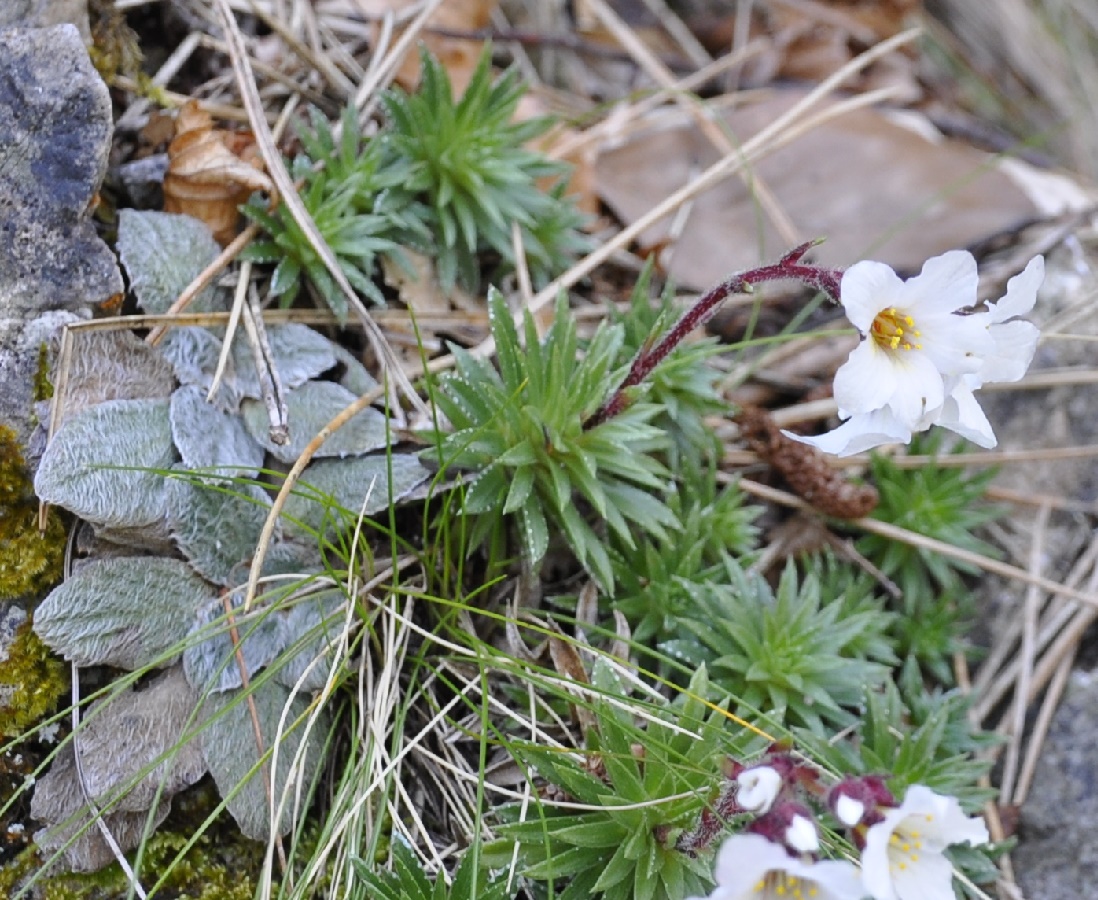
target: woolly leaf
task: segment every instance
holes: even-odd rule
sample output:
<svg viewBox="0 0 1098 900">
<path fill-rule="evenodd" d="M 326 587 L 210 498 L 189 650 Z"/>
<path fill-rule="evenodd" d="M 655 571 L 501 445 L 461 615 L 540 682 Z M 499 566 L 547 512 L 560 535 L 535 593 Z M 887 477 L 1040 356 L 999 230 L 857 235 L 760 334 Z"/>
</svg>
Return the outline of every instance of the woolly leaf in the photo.
<svg viewBox="0 0 1098 900">
<path fill-rule="evenodd" d="M 34 835 L 37 847 L 46 855 L 63 848 L 67 864 L 76 871 L 93 871 L 115 861 L 113 856 L 85 806 L 84 792 L 102 808 L 109 808 L 104 820 L 124 851 L 138 845 L 147 825 L 148 810 L 157 804 L 151 827 L 155 827 L 167 814 L 171 797 L 200 779 L 207 769 L 196 739 L 177 746 L 199 700 L 177 667 L 162 673 L 140 692 L 128 688 L 96 703 L 86 715 L 80 730 L 81 771 L 76 768 L 72 741 L 63 745 L 48 773 L 37 782 L 31 808 L 33 818 L 50 826 Z"/>
<path fill-rule="evenodd" d="M 377 388 L 378 383 L 361 362 L 356 355 L 339 345 L 332 344 L 332 348 L 338 364 L 342 367 L 342 373 L 337 380 L 339 384 L 357 396 L 365 394 Z"/>
<path fill-rule="evenodd" d="M 35 491 L 43 501 L 60 506 L 92 523 L 113 526 L 135 526 L 150 525 L 164 518 L 166 511 L 164 478 L 155 472 L 136 469 L 167 469 L 175 460 L 169 418 L 169 401 L 165 399 L 108 400 L 66 418 L 45 451 L 35 479 Z"/>
<path fill-rule="evenodd" d="M 281 447 L 270 440 L 267 411 L 263 404 L 255 401 L 245 403 L 243 409 L 244 419 L 251 436 L 282 462 L 293 463 L 313 438 L 331 419 L 356 400 L 356 396 L 334 382 L 309 382 L 290 391 L 287 396 L 287 419 L 291 439 Z M 389 431 L 386 417 L 376 409 L 366 408 L 358 413 L 340 429 L 332 434 L 316 452 L 317 458 L 367 453 L 387 446 L 389 439 Z"/>
<path fill-rule="evenodd" d="M 239 417 L 225 413 L 205 400 L 205 391 L 194 385 L 183 385 L 172 394 L 170 412 L 172 434 L 185 466 L 191 469 L 220 470 L 229 477 L 254 478 L 263 462 L 263 449 L 251 438 Z"/>
<path fill-rule="evenodd" d="M 337 361 L 331 343 L 322 335 L 307 326 L 296 323 L 268 326 L 266 330 L 272 359 L 283 388 L 289 390 L 298 386 L 334 367 Z M 238 335 L 233 342 L 232 355 L 240 393 L 246 397 L 257 399 L 262 396 L 253 350 L 243 335 Z"/>
<path fill-rule="evenodd" d="M 173 385 L 171 367 L 159 352 L 127 330 L 73 332 L 74 338 L 63 409 L 65 417 L 80 410 L 108 400 L 165 397 L 170 395 Z"/>
<path fill-rule="evenodd" d="M 164 656 L 190 632 L 197 609 L 217 597 L 214 588 L 196 575 L 183 561 L 159 557 L 117 557 L 89 562 L 47 596 L 34 613 L 34 630 L 48 647 L 81 666 L 108 665 L 133 670 L 150 665 L 168 665 L 179 655 Z"/>
<path fill-rule="evenodd" d="M 204 396 L 212 385 L 222 347 L 222 341 L 210 331 L 198 326 L 181 326 L 167 331 L 160 347 L 162 354 L 171 363 L 176 379 L 183 385 L 196 385 L 202 388 Z M 231 412 L 238 408 L 242 394 L 237 382 L 233 357 L 229 357 L 218 392 L 213 399 L 217 407 Z"/>
<path fill-rule="evenodd" d="M 309 787 L 322 760 L 320 751 L 329 725 L 329 714 L 322 708 L 309 735 L 302 765 L 295 770 L 297 777 L 295 784 L 287 784 L 287 776 L 304 738 L 305 723 L 296 721 L 308 711 L 308 699 L 299 694 L 292 701 L 288 689 L 270 680 L 253 688 L 246 699 L 240 692 L 213 694 L 204 703 L 203 710 L 207 717 L 201 739 L 204 757 L 221 794 L 227 798 L 228 809 L 247 837 L 263 841 L 269 839 L 272 814 L 265 785 L 268 781 L 260 771 L 261 756 L 268 773 L 271 795 L 276 807 L 286 791 L 292 792 L 277 824 L 278 833 L 286 833 L 292 825 L 293 793 L 299 783 Z M 269 754 L 278 738 L 277 768 L 272 770 Z M 261 748 L 258 744 L 252 713 L 253 706 L 259 727 Z M 279 733 L 279 721 L 284 721 L 284 729 Z"/>
<path fill-rule="evenodd" d="M 281 618 L 284 644 L 290 649 L 289 659 L 278 663 L 277 681 L 285 686 L 307 692 L 319 691 L 324 687 L 331 669 L 334 644 L 342 634 L 346 597 L 340 590 L 332 589 L 318 592 L 296 602 Z M 297 653 L 292 651 L 299 646 Z"/>
<path fill-rule="evenodd" d="M 351 516 L 370 515 L 387 508 L 391 501 L 396 502 L 432 476 L 431 472 L 421 464 L 416 454 L 395 454 L 342 460 L 321 460 L 305 468 L 301 481 L 286 503 L 283 515 L 288 519 L 296 519 L 306 529 L 320 531 L 326 518 L 342 505 Z M 287 531 L 301 527 L 286 523 Z"/>
<path fill-rule="evenodd" d="M 124 209 L 119 212 L 117 248 L 140 306 L 149 314 L 164 314 L 199 273 L 220 254 L 220 248 L 203 222 L 188 216 L 161 212 Z M 225 291 L 211 286 L 200 292 L 188 308 L 190 312 L 224 311 L 228 309 L 228 298 Z"/>
<path fill-rule="evenodd" d="M 285 637 L 278 614 L 266 606 L 244 613 L 242 592 L 238 591 L 231 597 L 234 610 L 232 622 L 227 619 L 222 598 L 217 598 L 207 603 L 199 610 L 190 642 L 183 654 L 183 668 L 189 682 L 198 690 L 216 692 L 230 691 L 243 685 L 242 663 L 251 681 L 259 670 L 275 659 L 285 646 Z M 229 629 L 235 629 L 235 640 Z"/>
<path fill-rule="evenodd" d="M 169 490 L 169 524 L 177 545 L 197 572 L 218 585 L 232 584 L 234 574 L 240 577 L 244 564 L 253 555 L 272 502 L 259 486 L 248 484 L 209 485 L 187 478 L 171 480 Z"/>
</svg>

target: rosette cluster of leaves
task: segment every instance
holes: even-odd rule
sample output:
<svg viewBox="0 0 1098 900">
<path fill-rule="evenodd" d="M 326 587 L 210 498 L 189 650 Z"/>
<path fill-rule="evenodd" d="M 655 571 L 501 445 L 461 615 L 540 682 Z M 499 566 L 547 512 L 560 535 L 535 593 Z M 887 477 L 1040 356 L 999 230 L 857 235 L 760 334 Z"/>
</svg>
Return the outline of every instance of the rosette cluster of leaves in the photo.
<svg viewBox="0 0 1098 900">
<path fill-rule="evenodd" d="M 806 729 L 796 729 L 797 740 L 814 759 L 840 773 L 857 775 L 888 772 L 890 788 L 899 795 L 908 785 L 923 784 L 941 793 L 956 796 L 964 808 L 974 812 L 995 795 L 993 790 L 979 783 L 992 765 L 984 752 L 1001 738 L 978 731 L 966 719 L 971 700 L 956 689 L 928 691 L 917 665 L 908 659 L 895 681 L 890 677 L 879 690 L 865 690 L 864 709 L 849 740 L 835 742 Z"/>
<path fill-rule="evenodd" d="M 492 80 L 490 47 L 485 48 L 463 96 L 455 102 L 446 68 L 425 49 L 421 49 L 421 86 L 416 94 L 406 94 L 396 88 L 382 97 L 389 123 L 381 138 L 385 146 L 386 172 L 429 209 L 428 225 L 435 236 L 439 279 L 445 289 L 457 280 L 470 288 L 479 284 L 480 254 L 492 250 L 509 268 L 515 264 L 512 237 L 512 222 L 520 227 L 527 263 L 534 281 L 545 280 L 586 245 L 579 232 L 583 217 L 563 195 L 561 184 L 545 192 L 538 181 L 561 178 L 567 167 L 526 146 L 552 126 L 545 117 L 512 121 L 525 88 L 515 67 Z"/>
<path fill-rule="evenodd" d="M 660 650 L 692 669 L 704 664 L 709 667 L 714 683 L 751 709 L 774 714 L 788 723 L 806 725 L 820 733 L 826 733 L 825 723 L 843 728 L 857 721 L 851 710 L 863 701 L 866 688 L 882 684 L 889 670 L 884 663 L 895 661 L 891 654 L 881 659 L 867 658 L 853 648 L 881 648 L 873 652 L 887 652 L 887 646 L 867 638 L 885 627 L 873 609 L 845 616 L 842 604 L 822 601 L 817 580 L 809 574 L 799 585 L 795 567 L 787 565 L 775 593 L 761 576 L 744 571 L 733 559 L 725 562 L 725 580 L 689 586 L 695 604 L 678 622 L 686 636 L 663 642 Z"/>
<path fill-rule="evenodd" d="M 368 892 L 365 896 L 379 900 L 510 900 L 515 894 L 515 889 L 508 890 L 508 879 L 505 873 L 494 878 L 480 870 L 480 858 L 477 846 L 469 849 L 463 854 L 450 883 L 441 874 L 432 879 L 427 875 L 415 853 L 403 841 L 395 840 L 392 845 L 393 866 L 386 870 L 373 869 L 361 858 L 352 859 L 355 871 Z"/>
<path fill-rule="evenodd" d="M 621 375 L 613 369 L 623 340 L 620 326 L 603 323 L 581 351 L 574 320 L 563 297 L 558 302 L 553 323 L 541 340 L 533 316 L 525 314 L 524 348 L 503 296 L 492 290 L 487 301 L 500 368 L 459 348 L 453 348 L 457 370 L 442 380 L 433 399 L 451 427 L 436 435 L 438 459 L 444 467 L 476 473 L 463 498 L 462 511 L 474 518 L 471 537 L 474 547 L 491 537 L 500 540 L 504 521 L 516 524 L 525 559 L 536 568 L 549 548 L 551 534 L 560 533 L 577 558 L 607 590 L 615 579 L 606 537 L 592 525 L 589 514 L 594 513 L 626 547 L 635 547 L 634 529 L 666 539 L 679 521 L 664 500 L 669 474 L 655 454 L 667 448 L 667 435 L 650 423 L 659 408 L 638 402 L 619 416 L 591 428 L 584 427 Z"/>
<path fill-rule="evenodd" d="M 557 808 L 547 802 L 538 804 L 519 822 L 519 804 L 498 809 L 505 822 L 497 829 L 502 838 L 484 848 L 485 863 L 505 866 L 516 851 L 525 879 L 553 883 L 568 878 L 568 885 L 555 895 L 562 900 L 634 900 L 676 900 L 705 893 L 712 885 L 712 861 L 707 855 L 691 856 L 675 848 L 676 837 L 699 817 L 713 786 L 721 782 L 720 765 L 730 746 L 719 710 L 709 710 L 701 698 L 710 691 L 704 666 L 692 678 L 689 694 L 672 704 L 651 709 L 642 728 L 622 700 L 629 694 L 611 668 L 600 660 L 592 671 L 592 684 L 600 695 L 591 710 L 597 724 L 587 734 L 586 762 L 574 754 L 530 746 L 513 748 L 518 760 L 568 795 L 570 808 Z"/>
<path fill-rule="evenodd" d="M 898 586 L 902 595 L 892 629 L 900 654 L 913 657 L 942 683 L 953 683 L 951 656 L 963 649 L 964 622 L 974 614 L 965 577 L 979 574 L 979 568 L 931 550 L 876 535 L 867 535 L 858 541 L 858 549 Z M 1002 515 L 1003 508 L 985 500 L 985 490 L 995 475 L 994 468 L 975 473 L 963 467 L 927 463 L 916 468 L 902 468 L 886 457 L 874 454 L 871 463 L 873 479 L 880 493 L 880 501 L 872 517 L 961 549 L 995 558 L 999 555 L 997 549 L 978 536 L 979 529 Z M 912 444 L 912 453 L 935 455 L 941 446 L 940 437 L 917 438 Z"/>
<path fill-rule="evenodd" d="M 421 53 L 422 85 L 416 94 L 391 89 L 382 97 L 388 120 L 374 136 L 366 137 L 354 107 L 343 112 L 338 139 L 323 115 L 313 109 L 310 127 L 297 130 L 303 149 L 288 165 L 304 203 L 351 285 L 374 303 L 385 302 L 374 271 L 381 256 L 408 268 L 402 247 L 431 256 L 444 291 L 459 281 L 470 289 L 479 285 L 481 265 L 493 254 L 508 271 L 515 265 L 511 223 L 520 226 L 527 264 L 535 281 L 545 281 L 585 247 L 582 216 L 565 195 L 560 177 L 568 168 L 525 145 L 551 127 L 548 118 L 511 121 L 525 88 L 514 68 L 493 81 L 490 49 L 486 49 L 462 98 L 455 99 L 446 69 L 425 48 Z M 276 263 L 270 291 L 287 305 L 296 297 L 304 276 L 341 321 L 347 314 L 346 299 L 284 204 L 271 211 L 258 195 L 243 207 L 244 214 L 263 227 L 266 237 L 249 245 L 242 258 Z"/>
<path fill-rule="evenodd" d="M 376 258 L 385 255 L 406 266 L 400 248 L 428 249 L 432 237 L 424 221 L 426 209 L 396 189 L 400 174 L 384 166 L 381 142 L 364 139 L 354 107 L 348 107 L 341 118 L 341 133 L 337 142 L 326 119 L 314 109 L 311 116 L 312 129 L 299 128 L 298 135 L 304 149 L 289 165 L 291 175 L 300 186 L 300 197 L 352 286 L 377 304 L 385 302 L 374 273 Z M 269 292 L 287 306 L 295 299 L 305 276 L 340 320 L 345 319 L 348 302 L 285 204 L 269 212 L 266 203 L 256 195 L 242 208 L 246 216 L 263 227 L 268 237 L 253 242 L 241 253 L 244 259 L 276 263 Z"/>
<path fill-rule="evenodd" d="M 615 607 L 629 619 L 634 640 L 642 644 L 654 640 L 663 640 L 680 635 L 679 617 L 688 615 L 694 606 L 693 586 L 724 579 L 726 557 L 742 560 L 748 558 L 756 546 L 758 530 L 753 523 L 761 508 L 744 504 L 744 495 L 735 484 L 720 486 L 714 466 L 699 468 L 682 459 L 682 480 L 668 496 L 667 504 L 678 519 L 678 526 L 667 529 L 666 536 L 640 535 L 635 547 L 615 546 L 612 558 L 616 582 Z"/>
</svg>

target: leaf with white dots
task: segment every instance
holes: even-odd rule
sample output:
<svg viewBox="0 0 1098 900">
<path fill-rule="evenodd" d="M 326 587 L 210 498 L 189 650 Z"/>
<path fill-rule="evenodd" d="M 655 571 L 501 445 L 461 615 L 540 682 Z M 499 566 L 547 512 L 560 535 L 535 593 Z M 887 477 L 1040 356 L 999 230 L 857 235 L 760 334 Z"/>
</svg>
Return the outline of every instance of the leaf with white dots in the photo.
<svg viewBox="0 0 1098 900">
<path fill-rule="evenodd" d="M 151 469 L 167 469 L 177 460 L 171 434 L 168 398 L 107 401 L 85 409 L 66 418 L 46 449 L 35 478 L 35 490 L 41 500 L 62 507 L 94 524 L 112 526 L 147 526 L 163 520 L 167 512 L 164 476 Z"/>
</svg>

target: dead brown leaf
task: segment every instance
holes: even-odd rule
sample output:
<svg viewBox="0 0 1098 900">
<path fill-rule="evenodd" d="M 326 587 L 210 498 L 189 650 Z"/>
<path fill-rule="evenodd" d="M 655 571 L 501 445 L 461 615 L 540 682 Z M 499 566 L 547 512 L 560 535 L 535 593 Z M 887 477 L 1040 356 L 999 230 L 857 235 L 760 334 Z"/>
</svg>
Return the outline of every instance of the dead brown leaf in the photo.
<svg viewBox="0 0 1098 900">
<path fill-rule="evenodd" d="M 1034 217 L 1041 212 L 992 156 L 963 143 L 905 126 L 881 110 L 858 109 L 815 128 L 755 164 L 752 173 L 770 186 L 778 204 L 803 238 L 827 237 L 814 254 L 823 265 L 844 266 L 869 256 L 901 270 L 917 270 L 925 259 L 952 248 L 962 247 Z M 751 192 L 750 181 L 733 177 L 696 199 L 674 248 L 667 270 L 678 284 L 701 291 L 731 272 L 755 265 L 786 249 L 786 242 L 765 218 Z M 600 154 L 596 169 L 601 197 L 625 223 L 633 222 L 716 160 L 716 152 L 687 117 L 664 116 L 652 129 Z M 763 94 L 758 101 L 725 115 L 725 125 L 739 142 L 751 137 L 801 98 L 800 91 L 776 91 Z M 667 220 L 642 233 L 642 247 L 666 242 L 671 224 Z"/>
<path fill-rule="evenodd" d="M 457 33 L 473 33 L 488 28 L 491 23 L 491 15 L 498 5 L 498 0 L 446 0 L 428 20 L 420 39 L 445 67 L 449 74 L 455 95 L 460 95 L 469 83 L 483 46 L 483 40 L 476 37 L 459 37 Z M 417 0 L 355 0 L 354 6 L 356 14 L 378 19 L 391 12 L 399 19 L 400 14 L 417 5 Z M 414 52 L 406 55 L 396 73 L 394 81 L 410 92 L 418 85 L 420 72 L 418 55 Z M 324 7 L 338 7 L 339 0 Z"/>
<path fill-rule="evenodd" d="M 191 215 L 207 224 L 220 244 L 225 245 L 235 236 L 239 220 L 238 208 L 254 190 L 271 191 L 272 183 L 262 170 L 261 158 L 251 135 L 215 129 L 211 117 L 192 100 L 179 111 L 175 125 L 175 136 L 168 148 L 169 168 L 164 180 L 164 211 Z"/>
</svg>

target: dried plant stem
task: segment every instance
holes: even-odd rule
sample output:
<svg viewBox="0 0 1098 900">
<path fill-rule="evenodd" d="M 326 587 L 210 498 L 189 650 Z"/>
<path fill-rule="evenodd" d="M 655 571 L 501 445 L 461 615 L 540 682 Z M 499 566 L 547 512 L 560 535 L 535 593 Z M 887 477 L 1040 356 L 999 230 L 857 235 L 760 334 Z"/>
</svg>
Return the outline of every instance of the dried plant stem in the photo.
<svg viewBox="0 0 1098 900">
<path fill-rule="evenodd" d="M 1032 575 L 1023 569 L 985 556 L 958 548 L 941 541 L 874 519 L 862 518 L 849 520 L 849 524 L 875 534 L 913 546 L 934 551 L 950 558 L 976 566 L 983 570 L 1028 584 L 1033 584 L 1052 594 L 1085 604 L 1089 613 L 1098 612 L 1098 597 L 1092 592 L 1081 591 L 1041 576 Z M 794 509 L 811 510 L 810 505 L 791 494 L 748 479 L 741 479 L 737 481 L 743 491 L 753 495 Z M 731 481 L 731 476 L 720 480 Z"/>
<path fill-rule="evenodd" d="M 624 411 L 629 403 L 628 390 L 637 386 L 692 332 L 706 323 L 716 312 L 724 300 L 732 294 L 751 290 L 756 285 L 777 280 L 798 280 L 838 300 L 841 272 L 803 264 L 799 262 L 816 242 L 808 242 L 791 251 L 775 264 L 755 268 L 735 275 L 710 290 L 695 302 L 653 347 L 642 348 L 634 359 L 624 380 L 602 407 L 585 424 L 585 428 L 593 428 Z"/>
</svg>

